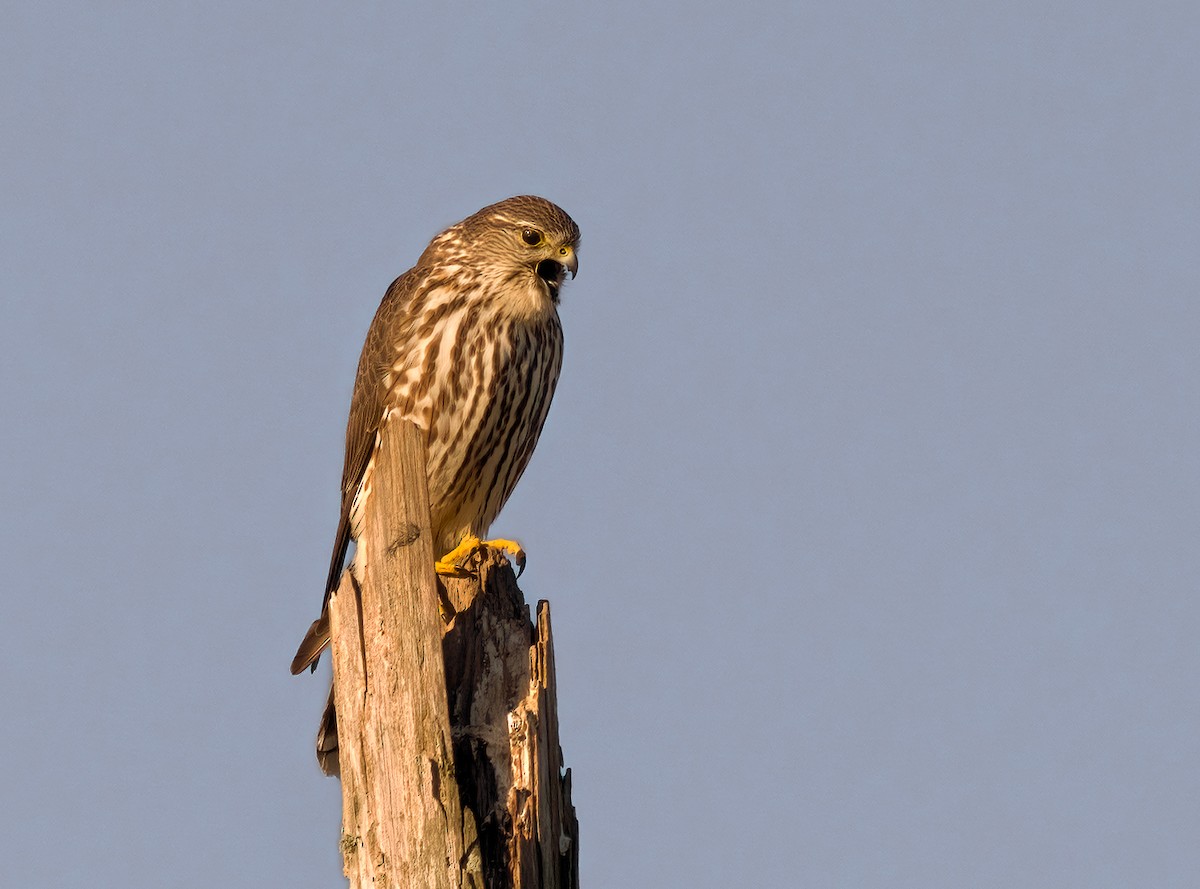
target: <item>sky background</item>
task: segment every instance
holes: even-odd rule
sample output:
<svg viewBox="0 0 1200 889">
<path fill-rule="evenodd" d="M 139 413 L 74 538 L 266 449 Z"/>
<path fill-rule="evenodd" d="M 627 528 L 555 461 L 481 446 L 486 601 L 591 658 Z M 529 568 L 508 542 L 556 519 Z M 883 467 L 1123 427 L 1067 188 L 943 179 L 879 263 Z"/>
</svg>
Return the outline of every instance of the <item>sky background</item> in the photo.
<svg viewBox="0 0 1200 889">
<path fill-rule="evenodd" d="M 4 3 L 0 48 L 0 554 L 7 569 L 0 668 L 0 887 L 325 887 L 341 885 L 339 785 L 319 775 L 311 746 L 329 675 L 290 677 L 287 664 L 318 607 L 337 515 L 345 416 L 362 337 L 383 292 L 441 228 L 509 194 L 539 193 L 566 207 L 583 229 L 580 276 L 563 292 L 566 367 L 533 464 L 493 530 L 527 545 L 526 598 L 553 601 L 564 753 L 573 770 L 584 887 L 1194 887 L 1200 870 L 1200 106 L 1200 8 L 1193 2 L 520 3 L 484 4 Z"/>
</svg>

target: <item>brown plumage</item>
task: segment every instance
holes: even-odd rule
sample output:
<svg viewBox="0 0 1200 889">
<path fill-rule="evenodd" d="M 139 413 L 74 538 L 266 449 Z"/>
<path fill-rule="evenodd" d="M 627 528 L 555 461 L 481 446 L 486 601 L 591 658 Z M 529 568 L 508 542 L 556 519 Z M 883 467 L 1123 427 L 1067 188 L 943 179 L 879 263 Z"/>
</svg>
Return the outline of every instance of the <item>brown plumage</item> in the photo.
<svg viewBox="0 0 1200 889">
<path fill-rule="evenodd" d="M 509 497 L 528 462 L 543 425 L 557 381 L 562 359 L 562 333 L 557 311 L 559 291 L 567 272 L 576 273 L 579 228 L 561 208 L 539 197 L 518 196 L 490 205 L 435 237 L 413 267 L 391 284 L 368 330 L 355 381 L 347 430 L 341 509 L 321 615 L 307 633 L 291 666 L 293 674 L 313 666 L 329 640 L 327 607 L 330 594 L 338 585 L 351 539 L 357 540 L 368 500 L 380 425 L 393 412 L 416 423 L 428 436 L 426 459 L 435 550 L 439 555 L 452 549 L 467 535 L 482 537 Z M 361 549 L 356 549 L 354 563 L 361 563 Z"/>
</svg>

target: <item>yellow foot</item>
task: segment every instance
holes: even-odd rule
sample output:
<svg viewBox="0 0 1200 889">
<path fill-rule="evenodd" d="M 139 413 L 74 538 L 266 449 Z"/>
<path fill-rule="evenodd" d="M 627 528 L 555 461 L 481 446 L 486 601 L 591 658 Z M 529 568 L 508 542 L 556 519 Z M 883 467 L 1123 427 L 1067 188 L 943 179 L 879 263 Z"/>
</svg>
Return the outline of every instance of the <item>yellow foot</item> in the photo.
<svg viewBox="0 0 1200 889">
<path fill-rule="evenodd" d="M 460 566 L 459 562 L 483 548 L 499 549 L 512 559 L 517 568 L 518 577 L 523 572 L 526 561 L 526 555 L 520 544 L 512 540 L 498 539 L 483 541 L 473 535 L 468 535 L 453 549 L 435 562 L 435 570 L 438 575 L 453 577 L 471 577 L 474 573 Z"/>
</svg>

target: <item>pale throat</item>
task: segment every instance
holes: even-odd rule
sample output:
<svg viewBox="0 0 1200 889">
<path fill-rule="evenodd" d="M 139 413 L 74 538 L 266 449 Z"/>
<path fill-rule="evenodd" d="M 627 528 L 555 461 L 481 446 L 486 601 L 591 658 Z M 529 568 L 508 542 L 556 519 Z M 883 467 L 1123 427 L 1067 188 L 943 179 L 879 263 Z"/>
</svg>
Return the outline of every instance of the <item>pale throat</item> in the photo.
<svg viewBox="0 0 1200 889">
<path fill-rule="evenodd" d="M 548 284 L 540 278 L 532 268 L 523 267 L 515 276 L 507 276 L 500 274 L 485 274 L 483 278 L 487 285 L 493 285 L 503 289 L 504 296 L 498 305 L 498 309 L 513 319 L 533 323 L 544 322 L 557 315 L 557 309 Z"/>
</svg>

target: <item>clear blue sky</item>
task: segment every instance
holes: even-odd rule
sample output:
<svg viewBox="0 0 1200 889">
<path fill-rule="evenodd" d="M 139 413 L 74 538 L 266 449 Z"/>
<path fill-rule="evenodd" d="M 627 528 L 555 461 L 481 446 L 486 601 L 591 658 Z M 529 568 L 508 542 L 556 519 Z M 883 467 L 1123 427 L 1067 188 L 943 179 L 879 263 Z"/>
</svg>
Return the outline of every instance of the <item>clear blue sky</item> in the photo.
<svg viewBox="0 0 1200 889">
<path fill-rule="evenodd" d="M 554 603 L 564 753 L 574 772 L 585 887 L 1194 887 L 1200 870 L 1200 398 L 1200 8 L 1192 3 L 918 3 L 400 4 L 7 4 L 0 33 L 0 553 L 7 568 L 0 690 L 5 777 L 0 795 L 0 887 L 324 887 L 340 885 L 338 785 L 318 774 L 311 743 L 329 677 L 288 675 L 293 648 L 317 609 L 336 518 L 345 414 L 362 335 L 384 290 L 441 227 L 509 194 L 537 192 L 563 205 L 582 226 L 581 272 L 563 296 L 567 352 L 562 384 L 532 466 L 494 530 L 527 545 L 526 596 Z"/>
</svg>

